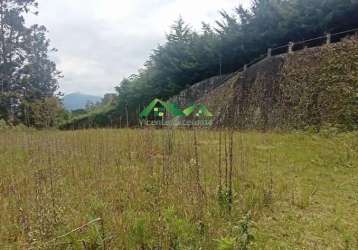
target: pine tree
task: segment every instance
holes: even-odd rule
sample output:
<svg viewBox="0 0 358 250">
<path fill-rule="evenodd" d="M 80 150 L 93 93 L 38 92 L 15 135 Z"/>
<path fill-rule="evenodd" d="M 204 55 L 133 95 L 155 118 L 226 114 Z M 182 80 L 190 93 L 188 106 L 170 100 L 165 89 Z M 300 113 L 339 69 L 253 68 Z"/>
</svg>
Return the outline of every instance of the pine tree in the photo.
<svg viewBox="0 0 358 250">
<path fill-rule="evenodd" d="M 166 42 L 155 49 L 146 64 L 145 68 L 134 78 L 126 79 L 118 89 L 118 109 L 123 111 L 124 103 L 128 104 L 128 108 L 135 110 L 139 104 L 143 105 L 155 98 L 166 99 L 177 94 L 182 90 L 199 81 L 215 75 L 233 72 L 259 57 L 265 56 L 268 48 L 272 48 L 286 44 L 291 41 L 300 41 L 323 35 L 326 32 L 337 32 L 358 27 L 358 21 L 356 17 L 358 12 L 358 0 L 254 0 L 251 9 L 245 9 L 241 6 L 237 7 L 233 13 L 221 11 L 221 17 L 214 27 L 204 23 L 200 34 L 194 31 L 180 17 L 172 26 Z"/>
</svg>

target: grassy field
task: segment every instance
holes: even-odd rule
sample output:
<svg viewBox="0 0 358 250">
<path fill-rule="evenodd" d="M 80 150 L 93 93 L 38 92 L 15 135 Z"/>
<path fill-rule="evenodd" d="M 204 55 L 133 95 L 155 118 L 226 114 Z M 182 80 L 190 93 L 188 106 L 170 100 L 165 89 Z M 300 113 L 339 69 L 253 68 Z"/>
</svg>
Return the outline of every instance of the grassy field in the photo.
<svg viewBox="0 0 358 250">
<path fill-rule="evenodd" d="M 71 132 L 50 131 L 44 132 L 0 132 L 0 249 L 228 249 L 358 249 L 358 134 L 323 135 L 266 133 L 218 131 L 150 130 L 90 130 Z"/>
</svg>

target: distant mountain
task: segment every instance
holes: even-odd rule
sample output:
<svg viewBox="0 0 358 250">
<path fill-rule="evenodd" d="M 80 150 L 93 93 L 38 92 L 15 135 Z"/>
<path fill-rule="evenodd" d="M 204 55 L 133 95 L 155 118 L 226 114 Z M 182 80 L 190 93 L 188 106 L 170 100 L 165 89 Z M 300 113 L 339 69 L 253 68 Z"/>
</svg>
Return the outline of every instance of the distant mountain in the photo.
<svg viewBox="0 0 358 250">
<path fill-rule="evenodd" d="M 98 96 L 88 95 L 80 93 L 70 93 L 72 94 L 65 95 L 62 100 L 64 106 L 67 110 L 71 110 L 84 109 L 88 103 L 92 103 L 94 104 L 102 101 L 102 97 Z"/>
</svg>

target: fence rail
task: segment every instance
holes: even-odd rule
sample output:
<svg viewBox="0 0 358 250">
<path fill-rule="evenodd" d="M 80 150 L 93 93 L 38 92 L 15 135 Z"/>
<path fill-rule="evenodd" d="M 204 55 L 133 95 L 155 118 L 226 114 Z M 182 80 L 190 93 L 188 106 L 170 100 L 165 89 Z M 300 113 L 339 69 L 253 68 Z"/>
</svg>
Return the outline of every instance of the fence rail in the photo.
<svg viewBox="0 0 358 250">
<path fill-rule="evenodd" d="M 257 58 L 246 64 L 242 67 L 235 72 L 244 72 L 250 67 L 258 63 L 264 59 L 273 56 L 290 53 L 301 50 L 311 47 L 320 47 L 320 46 L 338 42 L 342 39 L 348 36 L 353 35 L 358 36 L 358 28 L 353 29 L 340 32 L 334 33 L 327 33 L 324 35 L 310 39 L 294 42 L 290 42 L 287 44 L 273 48 L 268 48 L 266 54 L 263 54 Z"/>
</svg>

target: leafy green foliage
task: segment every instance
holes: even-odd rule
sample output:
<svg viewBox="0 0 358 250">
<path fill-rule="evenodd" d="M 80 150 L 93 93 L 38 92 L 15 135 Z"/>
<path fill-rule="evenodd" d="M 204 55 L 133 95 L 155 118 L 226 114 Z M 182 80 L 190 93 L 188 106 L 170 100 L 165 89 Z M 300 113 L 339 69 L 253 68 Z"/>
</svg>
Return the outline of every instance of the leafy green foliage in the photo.
<svg viewBox="0 0 358 250">
<path fill-rule="evenodd" d="M 186 220 L 179 217 L 176 212 L 174 208 L 170 208 L 165 211 L 164 215 L 164 219 L 168 233 L 169 239 L 170 249 L 176 250 L 183 249 L 194 249 L 195 243 L 196 238 L 197 240 L 198 235 L 198 231 L 195 225 Z"/>
<path fill-rule="evenodd" d="M 218 200 L 218 203 L 222 211 L 226 212 L 230 210 L 232 205 L 233 197 L 232 193 L 228 189 L 224 188 L 219 188 L 217 196 Z"/>
<path fill-rule="evenodd" d="M 155 245 L 155 234 L 153 234 L 154 227 L 153 226 L 154 221 L 153 218 L 151 218 L 149 214 L 146 213 L 139 216 L 138 216 L 134 219 L 134 223 L 130 226 L 129 237 L 131 248 L 136 249 L 152 249 Z M 129 214 L 132 216 L 134 215 Z"/>
<path fill-rule="evenodd" d="M 6 123 L 7 122 L 1 119 L 0 120 L 0 130 L 6 129 L 9 128 L 8 124 Z"/>
<path fill-rule="evenodd" d="M 36 114 L 35 110 L 38 102 L 46 102 L 47 99 L 54 97 L 54 93 L 58 88 L 58 79 L 60 75 L 56 68 L 56 64 L 49 59 L 49 53 L 54 50 L 50 50 L 50 43 L 46 36 L 47 29 L 43 26 L 37 25 L 27 27 L 25 23 L 25 16 L 29 13 L 36 13 L 37 3 L 35 0 L 5 0 L 0 2 L 0 118 L 14 124 L 21 123 L 28 125 L 38 125 L 35 118 Z M 56 112 L 55 109 L 50 112 Z"/>
<path fill-rule="evenodd" d="M 235 250 L 235 238 L 230 238 L 226 237 L 224 238 L 223 238 L 219 240 L 217 240 L 218 244 L 218 248 L 216 249 L 221 250 Z"/>
<path fill-rule="evenodd" d="M 250 213 L 246 214 L 248 215 L 243 216 L 243 218 L 239 221 L 238 225 L 234 226 L 232 230 L 232 235 L 234 236 L 229 237 L 225 237 L 221 239 L 217 240 L 218 244 L 218 250 L 248 250 L 250 246 L 250 244 L 254 241 L 254 237 L 251 231 L 252 222 Z"/>
</svg>

